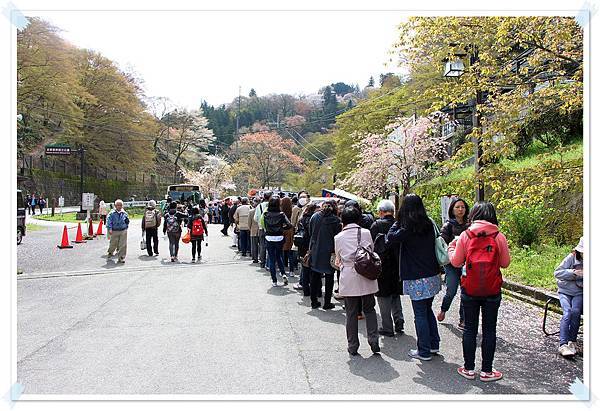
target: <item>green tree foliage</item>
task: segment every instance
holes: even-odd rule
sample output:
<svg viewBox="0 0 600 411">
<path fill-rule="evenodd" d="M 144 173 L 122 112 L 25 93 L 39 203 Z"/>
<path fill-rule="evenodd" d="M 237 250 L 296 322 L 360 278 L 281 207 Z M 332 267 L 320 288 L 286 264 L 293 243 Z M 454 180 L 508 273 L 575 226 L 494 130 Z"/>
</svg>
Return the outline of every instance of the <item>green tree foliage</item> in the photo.
<svg viewBox="0 0 600 411">
<path fill-rule="evenodd" d="M 367 86 L 368 87 L 374 87 L 375 83 L 373 76 L 372 75 L 369 79 Z"/>
<path fill-rule="evenodd" d="M 34 16 L 26 28 L 17 31 L 17 108 L 24 118 L 18 130 L 18 144 L 20 153 L 40 152 L 40 145 L 52 142 L 64 142 L 74 144 L 83 144 L 87 151 L 88 165 L 136 171 L 144 170 L 153 171 L 154 152 L 152 135 L 156 133 L 156 121 L 145 109 L 140 82 L 133 73 L 124 72 L 108 59 L 95 52 L 76 48 L 62 40 L 57 28 Z"/>
<path fill-rule="evenodd" d="M 346 95 L 344 94 L 350 93 L 354 91 L 354 88 L 351 86 L 342 82 L 339 82 L 331 84 L 331 86 L 336 95 L 341 96 Z"/>
<path fill-rule="evenodd" d="M 249 93 L 249 97 L 257 97 L 257 94 L 254 88 L 251 88 L 251 89 Z"/>
<path fill-rule="evenodd" d="M 362 136 L 369 134 L 382 134 L 386 133 L 385 127 L 395 118 L 408 116 L 413 113 L 415 108 L 410 102 L 407 90 L 404 86 L 393 89 L 377 89 L 372 92 L 367 99 L 361 101 L 351 110 L 336 116 L 336 129 L 331 133 L 331 138 L 335 144 L 335 152 L 334 167 L 340 178 L 346 178 L 351 171 L 355 169 L 357 163 L 359 152 L 356 144 Z"/>
<path fill-rule="evenodd" d="M 513 154 L 525 123 L 535 121 L 557 111 L 563 117 L 582 110 L 583 92 L 583 31 L 574 18 L 550 16 L 520 17 L 491 16 L 487 17 L 413 17 L 400 26 L 399 41 L 394 45 L 398 54 L 408 67 L 411 73 L 429 71 L 431 67 L 439 67 L 439 79 L 428 83 L 420 84 L 414 90 L 415 95 L 429 102 L 432 111 L 445 107 L 467 102 L 479 91 L 487 97 L 485 103 L 477 106 L 482 119 L 480 128 L 473 131 L 475 136 L 481 137 L 485 160 Z M 442 66 L 444 61 L 455 61 L 460 56 L 465 64 L 464 74 L 457 79 L 442 80 Z"/>
</svg>

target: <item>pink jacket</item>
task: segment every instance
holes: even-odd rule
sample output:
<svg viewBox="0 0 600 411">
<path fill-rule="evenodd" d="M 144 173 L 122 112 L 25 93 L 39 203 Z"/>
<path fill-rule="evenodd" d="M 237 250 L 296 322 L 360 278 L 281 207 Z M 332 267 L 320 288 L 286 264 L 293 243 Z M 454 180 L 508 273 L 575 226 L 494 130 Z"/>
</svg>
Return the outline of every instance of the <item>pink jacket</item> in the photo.
<svg viewBox="0 0 600 411">
<path fill-rule="evenodd" d="M 358 246 L 357 237 L 359 228 L 361 231 L 361 244 L 372 251 L 373 247 L 372 237 L 369 230 L 361 228 L 356 224 L 348 224 L 334 237 L 336 257 L 340 264 L 339 294 L 346 297 L 359 296 L 373 294 L 378 291 L 378 284 L 377 280 L 370 280 L 357 273 L 354 268 L 354 257 Z"/>
<path fill-rule="evenodd" d="M 509 266 L 510 262 L 510 255 L 506 238 L 499 230 L 497 226 L 484 220 L 477 220 L 470 225 L 469 230 L 475 234 L 482 232 L 486 232 L 486 234 L 491 234 L 498 232 L 496 239 L 498 246 L 500 267 L 505 268 Z M 466 232 L 462 232 L 457 241 L 456 239 L 451 242 L 448 247 L 448 254 L 452 265 L 457 268 L 461 267 L 465 264 L 467 247 L 469 239 Z"/>
</svg>

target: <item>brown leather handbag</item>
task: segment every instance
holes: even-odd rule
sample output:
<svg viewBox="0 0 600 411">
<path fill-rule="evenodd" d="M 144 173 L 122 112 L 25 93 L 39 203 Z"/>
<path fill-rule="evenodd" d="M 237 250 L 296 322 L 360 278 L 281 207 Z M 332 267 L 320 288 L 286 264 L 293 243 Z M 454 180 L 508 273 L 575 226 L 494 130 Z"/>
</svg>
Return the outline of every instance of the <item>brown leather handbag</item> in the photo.
<svg viewBox="0 0 600 411">
<path fill-rule="evenodd" d="M 357 245 L 357 249 L 355 253 L 354 263 L 354 267 L 357 273 L 370 280 L 377 280 L 381 273 L 382 268 L 381 264 L 381 260 L 378 254 L 361 245 L 360 243 L 361 237 L 361 227 L 358 228 Z"/>
</svg>

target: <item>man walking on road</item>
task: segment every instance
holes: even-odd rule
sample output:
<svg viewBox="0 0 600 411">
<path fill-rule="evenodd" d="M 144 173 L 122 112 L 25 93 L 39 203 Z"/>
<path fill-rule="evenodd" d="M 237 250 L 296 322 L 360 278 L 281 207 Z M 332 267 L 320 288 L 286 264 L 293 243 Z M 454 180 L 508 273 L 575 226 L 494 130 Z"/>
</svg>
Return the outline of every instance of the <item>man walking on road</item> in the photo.
<svg viewBox="0 0 600 411">
<path fill-rule="evenodd" d="M 223 235 L 228 236 L 228 229 L 230 225 L 229 214 L 230 207 L 229 206 L 229 199 L 225 199 L 221 208 L 221 214 L 222 218 L 223 228 L 221 231 Z"/>
<path fill-rule="evenodd" d="M 118 263 L 124 263 L 127 249 L 127 231 L 129 223 L 129 220 L 127 212 L 123 210 L 123 202 L 120 198 L 115 201 L 115 209 L 111 211 L 107 218 L 107 227 L 110 238 L 109 248 L 107 254 L 108 258 L 112 257 L 116 249 L 118 252 Z"/>
<path fill-rule="evenodd" d="M 153 256 L 153 250 L 155 255 L 159 255 L 158 246 L 158 227 L 160 227 L 161 221 L 161 213 L 155 208 L 157 203 L 153 200 L 150 200 L 147 208 L 142 219 L 142 231 L 145 232 L 146 249 L 149 256 Z M 152 248 L 152 240 L 154 244 Z"/>
</svg>

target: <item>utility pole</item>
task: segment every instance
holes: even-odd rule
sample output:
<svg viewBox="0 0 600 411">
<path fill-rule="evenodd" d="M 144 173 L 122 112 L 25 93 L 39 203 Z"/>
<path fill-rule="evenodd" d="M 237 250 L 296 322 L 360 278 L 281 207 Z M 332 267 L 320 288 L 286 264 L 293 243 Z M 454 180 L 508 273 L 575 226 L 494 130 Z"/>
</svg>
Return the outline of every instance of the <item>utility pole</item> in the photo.
<svg viewBox="0 0 600 411">
<path fill-rule="evenodd" d="M 83 207 L 83 203 L 84 181 L 84 155 L 85 151 L 83 147 L 83 145 L 79 145 L 78 152 L 80 156 L 80 202 L 81 200 L 80 209 L 80 213 L 84 213 Z"/>
<path fill-rule="evenodd" d="M 484 165 L 482 159 L 482 150 L 479 137 L 475 135 L 472 137 L 474 145 L 475 174 L 477 180 L 476 195 L 476 201 L 484 201 L 484 184 L 483 180 L 479 174 Z M 479 115 L 477 111 L 478 104 L 482 104 L 482 94 L 479 88 L 477 88 L 473 102 L 472 111 L 472 126 L 474 130 L 479 128 L 480 125 L 479 120 Z M 471 66 L 479 60 L 478 55 L 478 51 L 476 47 L 474 47 L 470 54 L 470 62 Z"/>
<path fill-rule="evenodd" d="M 241 109 L 241 86 L 239 86 L 238 103 L 238 109 L 236 119 L 236 139 L 239 139 L 239 120 Z"/>
</svg>

